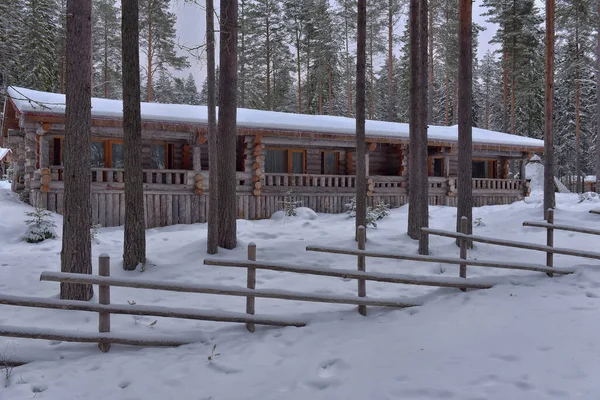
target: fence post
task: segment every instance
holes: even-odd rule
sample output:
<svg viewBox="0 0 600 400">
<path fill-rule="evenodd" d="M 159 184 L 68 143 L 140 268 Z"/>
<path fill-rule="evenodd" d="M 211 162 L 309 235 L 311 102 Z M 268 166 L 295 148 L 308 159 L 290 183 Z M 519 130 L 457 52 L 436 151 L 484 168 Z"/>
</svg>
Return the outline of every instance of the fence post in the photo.
<svg viewBox="0 0 600 400">
<path fill-rule="evenodd" d="M 362 225 L 357 228 L 358 248 L 360 250 L 365 250 L 366 246 L 366 228 Z M 358 297 L 366 297 L 366 281 L 363 279 L 358 279 Z M 359 255 L 357 258 L 357 263 L 358 271 L 365 272 L 366 268 L 366 263 L 365 256 Z M 358 310 L 361 315 L 366 316 L 367 310 L 365 305 L 359 305 Z"/>
<path fill-rule="evenodd" d="M 549 227 L 547 229 L 547 246 L 553 247 L 554 240 L 554 229 Z M 554 224 L 554 210 L 551 208 L 549 208 L 546 213 L 546 220 L 548 224 Z M 553 267 L 553 257 L 554 253 L 548 252 L 546 254 L 546 266 Z M 553 277 L 553 273 L 547 273 L 548 277 Z"/>
<path fill-rule="evenodd" d="M 99 275 L 109 277 L 110 275 L 110 258 L 105 252 L 99 256 Z M 102 333 L 110 332 L 110 313 L 106 312 L 99 312 L 99 332 Z M 108 305 L 110 304 L 110 286 L 106 285 L 99 285 L 99 304 Z M 99 349 L 103 352 L 108 352 L 111 346 L 111 343 L 100 342 L 98 345 Z"/>
<path fill-rule="evenodd" d="M 247 289 L 255 289 L 256 279 L 256 268 L 252 267 L 247 267 Z M 254 315 L 255 311 L 255 296 L 246 296 L 246 313 L 249 314 Z M 256 244 L 252 242 L 248 246 L 248 261 L 256 261 Z M 255 324 L 248 322 L 246 325 L 247 330 L 251 332 L 255 332 Z"/>
<path fill-rule="evenodd" d="M 468 240 L 465 238 L 461 238 L 460 243 L 460 259 L 467 259 Z M 466 216 L 461 217 L 460 228 L 461 233 L 468 234 L 468 227 L 469 221 Z M 466 278 L 467 267 L 466 264 L 460 264 L 460 269 L 459 276 L 462 278 Z M 460 291 L 466 292 L 466 288 L 461 288 Z"/>
</svg>

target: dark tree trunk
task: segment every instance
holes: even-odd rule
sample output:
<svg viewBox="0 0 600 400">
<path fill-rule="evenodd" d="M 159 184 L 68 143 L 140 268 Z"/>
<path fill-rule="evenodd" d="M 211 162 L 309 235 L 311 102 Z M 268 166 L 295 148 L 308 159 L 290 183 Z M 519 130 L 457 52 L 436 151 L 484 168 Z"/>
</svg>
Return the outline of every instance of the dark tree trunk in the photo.
<svg viewBox="0 0 600 400">
<path fill-rule="evenodd" d="M 387 91 L 388 89 L 387 97 L 388 95 L 387 114 L 387 121 L 394 122 L 394 115 L 393 82 L 393 0 L 389 0 L 388 9 L 388 74 Z"/>
<path fill-rule="evenodd" d="M 366 69 L 366 0 L 358 0 L 357 27 L 357 58 L 356 81 L 356 101 L 355 105 L 356 121 L 356 164 L 357 168 L 356 175 L 356 228 L 363 225 L 366 229 L 366 203 L 367 193 L 366 160 L 365 125 L 366 111 L 365 93 Z"/>
<path fill-rule="evenodd" d="M 581 172 L 581 159 L 580 130 L 581 132 L 580 123 L 580 100 L 581 96 L 580 91 L 580 82 L 579 47 L 579 32 L 578 21 L 576 22 L 575 65 L 575 133 L 576 144 L 575 142 L 576 166 L 576 176 L 577 178 L 576 183 L 577 193 L 583 193 L 583 182 Z"/>
<path fill-rule="evenodd" d="M 347 117 L 351 117 L 352 100 L 351 85 L 350 66 L 349 43 L 349 32 L 347 11 L 346 9 L 345 24 L 345 32 L 346 40 L 345 38 L 346 54 L 346 63 L 347 97 Z"/>
<path fill-rule="evenodd" d="M 215 52 L 214 29 L 214 5 L 213 0 L 206 0 L 206 30 L 207 74 L 207 92 L 208 124 L 207 131 L 209 146 L 209 182 L 215 182 L 213 188 L 209 192 L 208 234 L 207 241 L 207 254 L 216 254 L 218 251 L 219 235 L 218 214 L 217 210 L 218 200 L 218 192 L 216 186 L 219 178 L 218 169 L 218 150 L 215 87 L 216 83 L 215 68 Z"/>
<path fill-rule="evenodd" d="M 90 233 L 91 223 L 90 179 L 91 117 L 91 84 L 90 80 L 91 70 L 91 0 L 68 0 L 67 5 L 67 19 L 66 46 L 68 50 L 66 56 L 66 113 L 64 149 L 64 193 L 63 234 L 61 256 L 61 272 L 92 274 L 91 251 L 91 237 Z M 93 285 L 61 283 L 60 290 L 60 299 L 89 301 L 93 295 Z"/>
<path fill-rule="evenodd" d="M 469 220 L 468 233 L 472 233 L 472 208 L 473 204 L 472 189 L 472 4 L 471 0 L 460 0 L 459 7 L 459 66 L 458 89 L 459 93 L 458 116 L 458 180 L 457 231 L 460 231 L 461 218 L 465 217 Z"/>
<path fill-rule="evenodd" d="M 554 154 L 553 131 L 553 98 L 554 76 L 554 34 L 555 0 L 546 0 L 546 51 L 545 74 L 545 142 L 544 153 L 545 157 L 544 164 L 544 212 L 550 208 L 555 209 L 554 170 Z M 526 177 L 521 177 L 522 181 Z"/>
<path fill-rule="evenodd" d="M 428 54 L 429 81 L 428 88 L 428 124 L 433 125 L 433 110 L 434 88 L 434 21 L 433 21 L 435 2 L 432 1 L 429 5 L 429 20 L 428 45 L 429 49 Z"/>
<path fill-rule="evenodd" d="M 428 179 L 427 156 L 427 112 L 428 70 L 427 66 L 428 60 L 427 48 L 428 42 L 427 22 L 428 18 L 427 0 L 411 0 L 410 5 L 410 97 L 409 156 L 409 205 L 408 234 L 411 238 L 419 240 L 419 254 L 428 254 L 428 235 L 422 234 L 421 227 L 428 227 Z"/>
<path fill-rule="evenodd" d="M 153 68 L 152 61 L 153 54 L 152 53 L 153 49 L 152 36 L 152 17 L 150 14 L 148 21 L 148 46 L 147 69 L 147 101 L 151 103 L 153 98 L 152 87 L 153 83 L 152 68 Z"/>
<path fill-rule="evenodd" d="M 600 0 L 599 0 L 597 4 L 598 29 L 597 35 L 596 66 L 596 79 L 597 87 L 596 85 L 597 103 L 596 117 L 597 123 L 596 122 L 597 129 L 596 156 L 596 192 L 600 194 L 600 89 L 600 22 Z"/>
<path fill-rule="evenodd" d="M 124 184 L 125 210 L 124 243 L 123 266 L 124 270 L 134 270 L 140 264 L 146 264 L 146 249 L 143 186 L 143 170 L 141 154 L 142 146 L 142 130 L 140 104 L 140 89 L 139 34 L 139 13 L 138 0 L 122 0 L 122 58 L 123 86 L 123 113 L 125 186 Z"/>
<path fill-rule="evenodd" d="M 220 0 L 220 29 L 219 60 L 220 64 L 218 126 L 217 150 L 219 178 L 216 184 L 211 185 L 213 191 L 216 186 L 218 198 L 217 207 L 219 233 L 219 246 L 228 249 L 236 248 L 236 149 L 237 139 L 236 134 L 237 126 L 236 122 L 237 112 L 237 29 L 238 5 L 237 0 Z"/>
<path fill-rule="evenodd" d="M 270 37 L 270 21 L 267 15 L 266 22 L 266 98 L 267 96 L 266 102 L 266 106 L 267 110 L 272 110 L 271 91 L 271 60 Z"/>
</svg>

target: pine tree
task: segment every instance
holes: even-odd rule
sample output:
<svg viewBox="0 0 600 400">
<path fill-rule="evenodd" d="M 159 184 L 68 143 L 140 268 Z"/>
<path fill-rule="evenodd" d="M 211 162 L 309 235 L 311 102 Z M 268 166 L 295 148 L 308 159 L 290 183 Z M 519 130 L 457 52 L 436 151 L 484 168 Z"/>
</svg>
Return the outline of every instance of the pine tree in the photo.
<svg viewBox="0 0 600 400">
<path fill-rule="evenodd" d="M 140 43 L 141 49 L 147 60 L 146 75 L 147 101 L 153 101 L 153 79 L 157 71 L 165 71 L 171 68 L 176 70 L 180 70 L 190 65 L 185 56 L 178 56 L 175 47 L 176 32 L 175 27 L 176 17 L 174 13 L 170 12 L 170 0 L 140 0 L 139 4 L 140 14 Z"/>
<path fill-rule="evenodd" d="M 121 98 L 122 87 L 121 86 L 121 44 L 120 21 L 120 10 L 116 0 L 94 0 L 92 13 L 93 19 L 93 49 L 94 71 L 94 95 L 98 97 L 111 98 Z"/>
<path fill-rule="evenodd" d="M 182 101 L 181 102 L 182 104 L 199 105 L 200 103 L 200 95 L 197 88 L 195 80 L 192 74 L 190 73 L 183 83 Z"/>
<path fill-rule="evenodd" d="M 22 76 L 19 83 L 29 88 L 45 91 L 53 91 L 58 88 L 59 82 L 55 68 L 56 52 L 55 42 L 58 32 L 58 20 L 57 9 L 55 0 L 25 0 L 25 6 L 23 10 L 23 42 L 19 64 L 22 69 Z"/>
</svg>

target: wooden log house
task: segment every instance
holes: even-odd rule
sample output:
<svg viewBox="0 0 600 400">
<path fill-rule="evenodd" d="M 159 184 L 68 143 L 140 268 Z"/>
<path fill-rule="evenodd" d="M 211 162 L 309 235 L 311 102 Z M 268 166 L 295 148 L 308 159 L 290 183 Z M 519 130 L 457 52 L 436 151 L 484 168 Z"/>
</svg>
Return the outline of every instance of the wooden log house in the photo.
<svg viewBox="0 0 600 400">
<path fill-rule="evenodd" d="M 306 115 L 238 109 L 237 180 L 238 217 L 252 220 L 268 218 L 281 207 L 280 203 L 288 191 L 305 206 L 318 212 L 343 213 L 345 205 L 355 196 L 356 155 L 354 138 L 355 120 L 343 117 Z M 143 143 L 141 154 L 144 170 L 145 215 L 148 228 L 205 221 L 208 210 L 208 145 L 206 135 L 207 111 L 203 106 L 142 103 Z M 65 96 L 11 87 L 5 104 L 2 125 L 2 146 L 12 149 L 14 176 L 12 191 L 30 190 L 30 203 L 59 213 L 63 211 L 63 167 L 62 152 L 65 135 Z M 108 227 L 124 224 L 122 101 L 93 98 L 92 103 L 92 165 L 91 178 L 93 223 Z M 509 177 L 509 162 L 523 162 L 534 152 L 543 152 L 543 142 L 535 139 L 473 128 L 473 179 L 474 201 L 477 206 L 512 203 L 528 194 L 527 182 Z M 383 201 L 395 207 L 408 202 L 409 146 L 407 124 L 367 120 L 366 131 L 368 145 L 367 166 L 369 204 Z M 433 205 L 456 206 L 457 148 L 457 127 L 430 126 L 429 131 L 429 202 Z"/>
</svg>

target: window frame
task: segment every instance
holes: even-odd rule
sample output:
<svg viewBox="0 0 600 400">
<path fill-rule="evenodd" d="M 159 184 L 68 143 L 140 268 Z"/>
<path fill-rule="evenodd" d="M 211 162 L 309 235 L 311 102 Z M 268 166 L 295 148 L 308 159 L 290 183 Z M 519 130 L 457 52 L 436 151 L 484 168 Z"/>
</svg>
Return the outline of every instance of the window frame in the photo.
<svg viewBox="0 0 600 400">
<path fill-rule="evenodd" d="M 323 150 L 321 153 L 321 174 L 326 176 L 325 172 L 326 162 L 326 154 L 329 153 L 333 153 L 335 158 L 334 162 L 335 164 L 335 171 L 332 175 L 339 175 L 340 167 L 340 151 L 336 150 Z M 326 174 L 329 175 L 331 174 Z"/>
<path fill-rule="evenodd" d="M 306 174 L 306 150 L 304 149 L 282 148 L 276 147 L 269 147 L 264 150 L 267 151 L 286 151 L 286 172 L 280 172 L 283 173 L 292 174 L 293 168 L 293 153 L 302 153 L 302 174 Z"/>
</svg>

